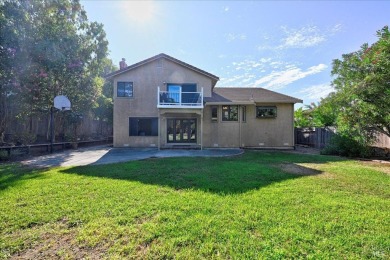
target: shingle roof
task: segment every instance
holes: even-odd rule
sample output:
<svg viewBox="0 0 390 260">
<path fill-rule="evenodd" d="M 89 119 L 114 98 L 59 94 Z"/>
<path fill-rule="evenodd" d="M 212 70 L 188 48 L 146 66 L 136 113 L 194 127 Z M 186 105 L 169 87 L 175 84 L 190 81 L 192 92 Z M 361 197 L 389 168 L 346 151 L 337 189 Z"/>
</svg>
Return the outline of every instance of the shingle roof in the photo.
<svg viewBox="0 0 390 260">
<path fill-rule="evenodd" d="M 217 87 L 213 89 L 212 97 L 205 97 L 204 99 L 206 103 L 251 103 L 249 102 L 256 103 L 302 103 L 303 101 L 299 99 L 289 96 L 272 91 L 262 88 L 225 88 Z"/>
<path fill-rule="evenodd" d="M 162 53 L 157 55 L 139 62 L 132 65 L 126 67 L 126 68 L 112 72 L 106 75 L 105 74 L 105 78 L 110 78 L 114 76 L 118 75 L 143 65 L 158 59 L 160 58 L 164 58 L 166 59 L 174 62 L 190 69 L 206 76 L 212 79 L 214 83 L 215 86 L 215 84 L 219 79 L 219 77 L 193 66 L 189 64 L 172 57 L 166 54 Z"/>
</svg>

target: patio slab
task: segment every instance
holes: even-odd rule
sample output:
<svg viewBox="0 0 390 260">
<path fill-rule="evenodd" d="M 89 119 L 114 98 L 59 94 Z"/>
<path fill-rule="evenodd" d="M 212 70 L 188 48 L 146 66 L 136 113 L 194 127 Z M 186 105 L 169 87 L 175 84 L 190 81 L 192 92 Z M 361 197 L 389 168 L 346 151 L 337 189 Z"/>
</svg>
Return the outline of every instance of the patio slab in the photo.
<svg viewBox="0 0 390 260">
<path fill-rule="evenodd" d="M 155 148 L 114 148 L 106 146 L 100 146 L 96 147 L 91 147 L 74 150 L 68 150 L 48 155 L 39 156 L 23 160 L 21 163 L 27 166 L 38 167 L 72 166 L 93 165 L 123 162 L 153 158 L 180 157 L 213 157 L 232 156 L 241 154 L 245 151 L 241 149 L 225 149 L 221 148 L 215 149 L 191 150 L 159 150 Z"/>
</svg>

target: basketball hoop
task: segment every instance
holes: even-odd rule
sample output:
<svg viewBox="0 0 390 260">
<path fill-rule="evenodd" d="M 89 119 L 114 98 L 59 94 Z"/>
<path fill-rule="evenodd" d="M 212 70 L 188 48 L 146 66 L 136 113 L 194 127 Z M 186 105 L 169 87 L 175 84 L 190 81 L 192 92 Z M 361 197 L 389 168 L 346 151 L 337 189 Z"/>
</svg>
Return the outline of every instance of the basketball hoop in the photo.
<svg viewBox="0 0 390 260">
<path fill-rule="evenodd" d="M 67 97 L 62 95 L 61 95 L 54 97 L 54 107 L 60 110 L 70 110 L 71 108 L 71 103 Z"/>
</svg>

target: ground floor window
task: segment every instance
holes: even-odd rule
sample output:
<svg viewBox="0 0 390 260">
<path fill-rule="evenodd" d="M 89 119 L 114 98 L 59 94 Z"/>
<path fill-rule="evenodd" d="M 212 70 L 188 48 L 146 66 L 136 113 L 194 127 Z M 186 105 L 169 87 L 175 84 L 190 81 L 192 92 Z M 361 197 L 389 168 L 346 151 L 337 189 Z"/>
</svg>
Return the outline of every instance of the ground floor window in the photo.
<svg viewBox="0 0 390 260">
<path fill-rule="evenodd" d="M 197 127 L 196 126 L 196 119 L 167 119 L 167 142 L 170 143 L 195 143 L 197 135 L 196 134 Z"/>
<path fill-rule="evenodd" d="M 129 135 L 132 136 L 158 136 L 158 118 L 148 118 L 130 117 L 129 120 Z"/>
<path fill-rule="evenodd" d="M 241 120 L 242 122 L 246 122 L 246 106 L 242 106 L 242 116 Z"/>
<path fill-rule="evenodd" d="M 213 122 L 217 122 L 218 120 L 218 106 L 211 106 L 211 121 Z"/>
<path fill-rule="evenodd" d="M 259 118 L 276 118 L 277 114 L 277 108 L 274 106 L 257 106 L 256 109 L 256 117 Z"/>
<path fill-rule="evenodd" d="M 236 105 L 226 105 L 222 106 L 222 121 L 238 121 L 238 106 Z"/>
</svg>

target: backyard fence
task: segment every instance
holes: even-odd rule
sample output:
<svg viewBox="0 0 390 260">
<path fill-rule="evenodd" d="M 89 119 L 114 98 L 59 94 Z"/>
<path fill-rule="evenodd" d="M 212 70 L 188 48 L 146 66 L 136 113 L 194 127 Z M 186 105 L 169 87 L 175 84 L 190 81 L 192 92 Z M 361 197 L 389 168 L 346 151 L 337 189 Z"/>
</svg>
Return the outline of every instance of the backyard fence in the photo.
<svg viewBox="0 0 390 260">
<path fill-rule="evenodd" d="M 296 144 L 305 145 L 315 148 L 319 149 L 323 149 L 330 141 L 330 140 L 335 133 L 335 129 L 333 128 L 295 128 L 295 142 Z"/>
<path fill-rule="evenodd" d="M 295 128 L 295 144 L 302 145 L 306 145 L 315 148 L 319 149 L 323 149 L 330 141 L 332 137 L 336 133 L 336 129 L 333 127 L 328 127 L 326 128 Z M 390 148 L 390 138 L 382 133 L 377 133 L 377 140 L 373 143 L 372 147 L 386 148 Z"/>
<path fill-rule="evenodd" d="M 379 133 L 376 135 L 377 139 L 376 141 L 373 145 L 373 146 L 383 148 L 390 148 L 390 137 L 387 136 L 381 133 Z"/>
</svg>

